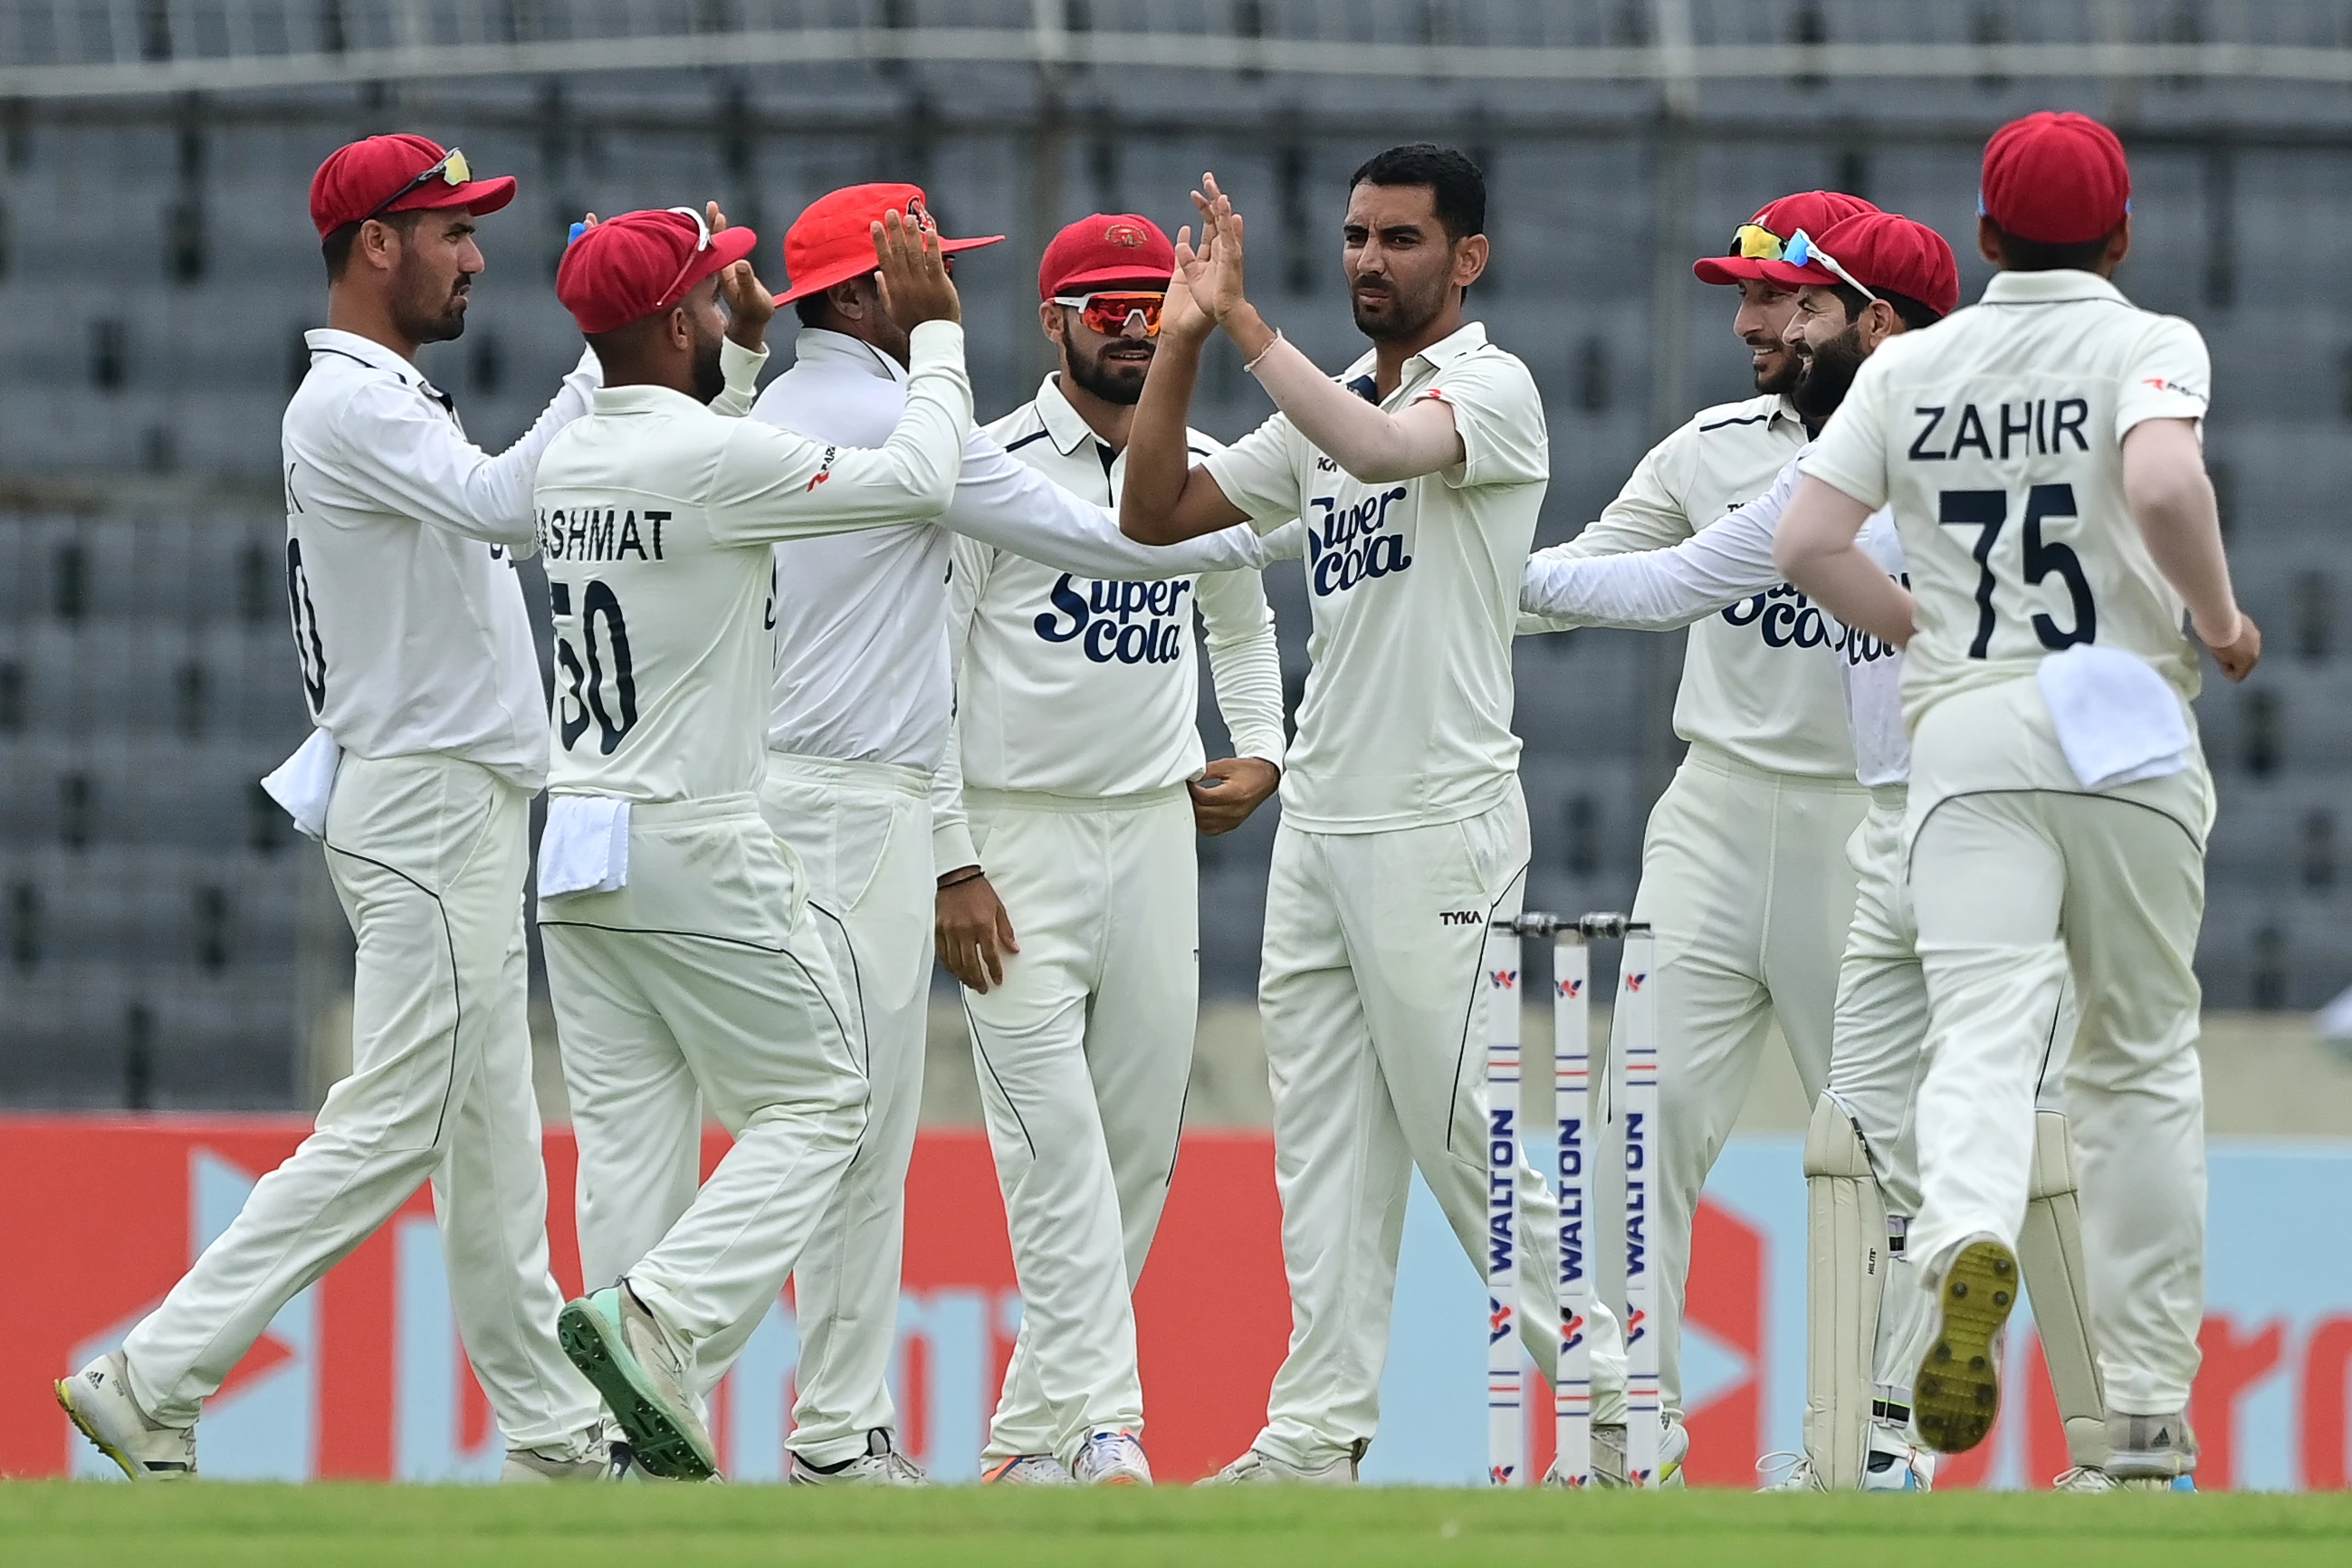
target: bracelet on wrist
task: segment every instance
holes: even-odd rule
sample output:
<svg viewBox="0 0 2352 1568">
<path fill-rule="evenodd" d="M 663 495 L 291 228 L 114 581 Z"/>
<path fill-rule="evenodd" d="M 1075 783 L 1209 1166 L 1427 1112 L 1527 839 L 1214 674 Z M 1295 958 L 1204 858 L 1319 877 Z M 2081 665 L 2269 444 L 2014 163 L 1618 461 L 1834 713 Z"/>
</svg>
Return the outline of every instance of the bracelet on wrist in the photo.
<svg viewBox="0 0 2352 1568">
<path fill-rule="evenodd" d="M 963 874 L 950 873 L 949 878 L 938 882 L 938 890 L 944 890 L 984 879 L 986 874 L 983 868 L 976 867 L 968 868 Z"/>
</svg>

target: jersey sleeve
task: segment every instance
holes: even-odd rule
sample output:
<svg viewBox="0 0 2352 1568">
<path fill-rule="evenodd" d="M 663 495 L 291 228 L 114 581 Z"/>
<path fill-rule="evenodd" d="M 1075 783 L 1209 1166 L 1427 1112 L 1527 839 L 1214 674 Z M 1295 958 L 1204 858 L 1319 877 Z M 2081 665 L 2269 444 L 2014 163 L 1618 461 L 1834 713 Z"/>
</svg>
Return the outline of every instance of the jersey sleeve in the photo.
<svg viewBox="0 0 2352 1568">
<path fill-rule="evenodd" d="M 1794 460 L 1783 469 L 1770 490 L 1668 549 L 1580 558 L 1563 553 L 1559 547 L 1530 556 L 1522 582 L 1521 611 L 1550 620 L 1643 629 L 1673 629 L 1778 585 L 1782 579 L 1772 556 L 1777 524 L 1800 476 Z"/>
<path fill-rule="evenodd" d="M 961 329 L 955 323 L 930 321 L 915 328 L 913 362 L 904 413 L 887 441 L 875 449 L 823 445 L 755 419 L 735 420 L 713 476 L 706 504 L 712 540 L 722 545 L 753 544 L 929 519 L 943 510 L 952 496 L 972 421 L 971 387 L 963 365 Z"/>
<path fill-rule="evenodd" d="M 1443 474 L 1444 482 L 1454 488 L 1511 485 L 1549 481 L 1549 473 L 1548 433 L 1540 394 L 1525 365 L 1512 355 L 1493 352 L 1469 354 L 1446 370 L 1412 400 L 1440 402 L 1452 410 L 1464 449 L 1463 463 Z"/>
<path fill-rule="evenodd" d="M 1280 766 L 1286 753 L 1280 661 L 1274 618 L 1258 572 L 1247 570 L 1204 574 L 1198 581 L 1197 601 L 1218 709 L 1232 738 L 1235 756 L 1259 757 Z"/>
<path fill-rule="evenodd" d="M 1245 514 L 1259 531 L 1269 531 L 1298 515 L 1305 506 L 1292 446 L 1293 430 L 1288 417 L 1277 412 L 1232 447 L 1208 456 L 1200 463 L 1230 503 Z"/>
<path fill-rule="evenodd" d="M 969 439 L 954 493 L 940 522 L 950 531 L 1060 569 L 1109 580 L 1150 580 L 1263 564 L 1267 556 L 1254 530 L 1243 524 L 1173 544 L 1152 545 L 1128 539 L 1112 512 L 1079 498 L 1015 458 L 985 434 L 976 433 Z"/>
<path fill-rule="evenodd" d="M 756 351 L 748 350 L 730 338 L 722 339 L 720 358 L 724 384 L 721 393 L 709 405 L 713 411 L 729 417 L 742 417 L 751 413 L 759 392 L 758 378 L 770 358 L 766 348 Z"/>
<path fill-rule="evenodd" d="M 964 679 L 963 669 L 972 623 L 997 555 L 993 547 L 966 537 L 952 541 L 947 600 L 950 679 L 958 696 L 950 714 L 942 762 L 932 774 L 931 797 L 934 865 L 940 875 L 980 863 L 971 833 L 961 763 L 961 696 Z"/>
<path fill-rule="evenodd" d="M 2159 417 L 2200 421 L 2206 416 L 2211 379 L 2210 355 L 2200 333 L 2189 322 L 2177 317 L 2156 317 L 2124 368 L 2124 384 L 2117 400 L 2116 435 L 2119 441 L 2140 423 Z"/>
<path fill-rule="evenodd" d="M 1884 405 L 1887 367 L 1901 345 L 1898 339 L 1864 362 L 1843 402 L 1828 421 L 1819 439 L 1798 461 L 1801 474 L 1819 479 L 1874 511 L 1890 500 L 1888 430 Z"/>
</svg>

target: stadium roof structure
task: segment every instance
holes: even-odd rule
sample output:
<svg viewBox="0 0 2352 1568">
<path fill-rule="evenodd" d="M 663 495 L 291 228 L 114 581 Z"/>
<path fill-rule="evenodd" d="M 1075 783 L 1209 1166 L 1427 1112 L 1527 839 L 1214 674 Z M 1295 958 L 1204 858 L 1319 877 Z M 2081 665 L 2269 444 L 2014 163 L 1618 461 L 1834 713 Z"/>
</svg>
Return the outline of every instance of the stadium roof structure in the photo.
<svg viewBox="0 0 2352 1568">
<path fill-rule="evenodd" d="M 1765 80 L 2038 79 L 2352 83 L 2352 21 L 2337 0 L 1982 0 L 1928 7 L 1862 0 L 0 0 L 0 99 L 52 100 L 316 87 L 366 81 L 756 66 L 815 68 L 922 63 L 1517 83 L 1655 84 L 1675 108 L 1709 84 Z"/>
</svg>

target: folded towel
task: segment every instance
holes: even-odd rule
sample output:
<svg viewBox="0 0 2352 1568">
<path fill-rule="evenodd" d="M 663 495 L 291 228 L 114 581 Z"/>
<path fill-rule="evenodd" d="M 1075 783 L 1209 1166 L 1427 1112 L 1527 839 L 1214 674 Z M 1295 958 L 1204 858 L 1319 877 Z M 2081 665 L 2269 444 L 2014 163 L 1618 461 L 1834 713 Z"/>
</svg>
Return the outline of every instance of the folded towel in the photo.
<svg viewBox="0 0 2352 1568">
<path fill-rule="evenodd" d="M 340 747 L 328 731 L 315 728 L 310 737 L 288 759 L 260 781 L 262 789 L 288 813 L 299 832 L 323 840 L 328 810 L 341 754 Z"/>
<path fill-rule="evenodd" d="M 545 825 L 539 847 L 538 895 L 543 899 L 583 892 L 615 891 L 625 885 L 628 865 L 629 802 L 600 795 L 560 794 L 549 795 Z"/>
<path fill-rule="evenodd" d="M 2119 649 L 2080 644 L 2042 660 L 2037 672 L 2038 683 L 2071 769 L 2085 789 L 2095 791 L 2177 773 L 2188 766 L 2195 748 L 2181 700 L 2171 686 L 2144 659 Z"/>
</svg>

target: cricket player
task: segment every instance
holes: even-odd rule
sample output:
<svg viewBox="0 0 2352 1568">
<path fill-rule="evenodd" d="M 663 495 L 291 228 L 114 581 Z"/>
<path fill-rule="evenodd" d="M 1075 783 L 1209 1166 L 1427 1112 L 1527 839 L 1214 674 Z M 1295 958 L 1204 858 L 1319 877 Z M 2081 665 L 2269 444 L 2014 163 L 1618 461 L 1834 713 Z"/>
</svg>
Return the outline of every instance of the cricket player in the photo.
<svg viewBox="0 0 2352 1568">
<path fill-rule="evenodd" d="M 1107 582 L 1167 578 L 1264 560 L 1264 548 L 1248 528 L 1162 550 L 1129 541 L 1103 505 L 1070 493 L 978 434 L 969 440 L 949 508 L 911 510 L 892 527 L 779 544 L 775 566 L 776 671 L 761 804 L 769 822 L 804 866 L 812 910 L 854 995 L 861 1057 L 873 1089 L 866 1133 L 793 1280 L 800 1359 L 787 1475 L 800 1484 L 916 1484 L 922 1473 L 897 1447 L 888 1373 L 897 1342 L 905 1180 L 918 1127 L 926 1036 L 935 884 L 975 870 L 965 862 L 934 867 L 929 789 L 948 747 L 954 704 L 946 627 L 952 534 Z M 817 199 L 794 223 L 783 245 L 800 329 L 794 365 L 761 392 L 752 417 L 823 442 L 870 447 L 885 440 L 906 406 L 910 324 L 894 315 L 874 284 L 870 225 L 889 208 L 922 215 L 928 204 L 919 186 L 886 184 L 847 187 Z M 756 1318 L 706 1358 L 706 1376 L 725 1364 Z M 940 241 L 950 254 L 996 242 L 990 237 Z"/>
<path fill-rule="evenodd" d="M 1649 816 L 1633 915 L 1657 932 L 1661 1129 L 1648 1235 L 1661 1278 L 1656 1324 L 1669 1457 L 1684 1452 L 1680 1331 L 1695 1211 L 1709 1172 L 1742 1107 L 1771 1025 L 1777 1019 L 1809 1099 L 1819 1097 L 1828 1065 L 1837 972 L 1855 896 L 1843 846 L 1865 812 L 1834 666 L 1817 652 L 1822 620 L 1795 592 L 1778 585 L 1692 626 L 1673 721 L 1690 749 Z M 1770 202 L 1735 232 L 1727 255 L 1699 258 L 1692 269 L 1700 281 L 1739 289 L 1734 330 L 1751 351 L 1756 397 L 1703 409 L 1649 452 L 1600 519 L 1543 558 L 1563 560 L 1672 547 L 1759 494 L 1811 437 L 1809 421 L 1790 397 L 1801 363 L 1783 335 L 1796 306 L 1792 290 L 1765 274 L 1800 231 L 1817 237 L 1872 204 L 1842 193 L 1813 191 Z"/>
<path fill-rule="evenodd" d="M 1286 743 L 1278 645 L 1259 574 L 1248 569 L 1152 582 L 1093 579 L 970 539 L 955 541 L 948 626 L 958 698 L 955 732 L 935 795 L 939 955 L 961 981 L 1024 1302 L 1022 1322 L 983 1453 L 985 1480 L 1149 1484 L 1131 1290 L 1144 1266 L 1173 1172 L 1197 1022 L 1199 926 L 1196 833 L 1237 827 L 1277 787 Z M 1139 214 L 1095 214 L 1062 229 L 1039 266 L 1040 322 L 1060 362 L 1032 400 L 987 428 L 1006 450 L 1084 501 L 1116 507 L 1137 403 L 1155 349 L 1175 255 L 1166 233 Z M 1196 614 L 1235 756 L 1208 763 L 1197 728 Z M 1219 449 L 1199 431 L 1186 432 L 1193 457 Z"/>
<path fill-rule="evenodd" d="M 1871 812 L 1846 847 L 1861 889 L 1841 973 L 1832 1062 L 1809 1133 L 1806 1163 L 1810 1206 L 1807 1451 L 1778 1484 L 1786 1489 L 1924 1489 L 1932 1482 L 1934 1456 L 1909 1437 L 1910 1381 L 1929 1303 L 1904 1240 L 1918 1203 L 1913 1105 L 1927 1030 L 1927 1006 L 1900 847 L 1910 759 L 1899 700 L 1900 650 L 1831 622 L 1811 643 L 1842 669 L 1859 782 L 1872 792 Z M 1894 334 L 1939 320 L 1958 305 L 1958 274 L 1949 246 L 1931 229 L 1897 216 L 1865 212 L 1842 221 L 1792 258 L 1767 264 L 1765 277 L 1798 291 L 1788 336 L 1802 364 L 1790 397 L 1806 420 L 1825 421 L 1836 409 L 1863 360 Z M 1793 458 L 1769 492 L 1670 549 L 1605 557 L 1535 557 L 1523 585 L 1523 609 L 1559 619 L 1656 630 L 1683 625 L 1781 586 L 1771 550 L 1779 520 L 1801 477 Z M 2079 1213 L 2060 1087 L 2074 1026 L 2063 1007 L 2038 1074 L 2034 1182 L 2021 1255 L 2075 1465 L 2057 1483 L 2067 1489 L 2107 1489 L 2103 1398 L 2090 1346 Z M 1882 507 L 1863 531 L 1863 547 L 1894 577 L 1904 570 L 1891 514 Z"/>
<path fill-rule="evenodd" d="M 1260 1000 L 1269 1066 L 1293 1331 L 1261 1435 L 1219 1480 L 1347 1483 L 1373 1437 L 1408 1184 L 1416 1166 L 1482 1271 L 1487 1229 L 1481 959 L 1489 919 L 1521 908 L 1528 834 L 1516 770 L 1510 649 L 1522 571 L 1549 468 L 1540 395 L 1524 363 L 1492 344 L 1463 304 L 1487 261 L 1483 176 L 1460 153 L 1423 143 L 1376 154 L 1351 178 L 1343 252 L 1356 323 L 1374 346 L 1335 381 L 1276 334 L 1244 297 L 1241 219 L 1206 177 L 1202 253 L 1179 240 L 1179 273 L 1130 437 L 1121 523 L 1136 538 L 1163 542 L 1247 521 L 1304 521 L 1314 660 L 1285 774 L 1267 901 Z M 1234 447 L 1192 464 L 1182 420 L 1211 327 L 1222 324 L 1280 411 Z M 1518 1184 L 1524 1340 L 1548 1375 L 1556 1363 L 1557 1204 L 1524 1161 Z M 1625 1410 L 1618 1324 L 1594 1303 L 1595 1464 L 1622 1478 Z"/>
<path fill-rule="evenodd" d="M 882 286 L 911 329 L 907 412 L 878 449 L 827 447 L 745 418 L 774 306 L 745 261 L 757 237 L 682 209 L 629 214 L 589 228 L 564 254 L 556 286 L 604 368 L 593 410 L 549 447 L 534 494 L 556 634 L 555 740 L 540 862 L 540 915 L 580 1152 L 580 1232 L 589 1296 L 562 1310 L 563 1348 L 604 1395 L 638 1464 L 655 1477 L 705 1479 L 717 1466 L 698 1408 L 700 1350 L 772 1304 L 816 1226 L 865 1129 L 867 1090 L 846 1011 L 853 1004 L 811 919 L 799 865 L 758 809 L 774 645 L 769 608 L 775 542 L 793 535 L 883 525 L 946 505 L 971 422 L 957 299 L 934 237 L 889 213 L 870 227 Z M 734 1145 L 697 1192 L 703 1112 L 734 1134 Z"/>
<path fill-rule="evenodd" d="M 2186 1414 L 2202 1316 L 2204 1173 L 2194 950 L 2202 908 L 2202 853 L 2214 798 L 2189 709 L 2200 674 L 2182 614 L 2234 679 L 2254 667 L 2260 634 L 2235 605 L 2200 442 L 2210 371 L 2194 328 L 2135 308 L 2107 280 L 2130 248 L 2128 167 L 2114 133 L 2086 117 L 2040 113 L 2002 128 L 1985 152 L 1979 247 L 2000 268 L 1978 308 L 1885 346 L 1861 369 L 1839 415 L 1805 458 L 1775 547 L 1790 580 L 1850 626 L 1906 650 L 1902 692 L 1914 755 L 1904 836 L 1930 1026 L 1916 1114 L 1922 1206 L 1909 1240 L 1935 1290 L 1935 1319 L 1915 1379 L 1915 1421 L 1930 1447 L 1957 1453 L 1981 1440 L 1998 1414 L 2000 1333 L 2017 1295 L 2019 1238 L 2034 1182 L 2035 1081 L 2070 969 L 2082 1008 L 2065 1097 L 2081 1160 L 2084 1248 L 2116 1481 L 2185 1481 L 2197 1457 Z M 1907 593 L 1853 543 L 1865 516 L 1891 506 L 1911 578 Z"/>
<path fill-rule="evenodd" d="M 544 1228 L 546 1182 L 531 1080 L 522 905 L 530 802 L 546 777 L 548 743 L 536 655 L 512 557 L 531 548 L 530 484 L 549 441 L 586 410 L 597 368 L 585 358 L 527 435 L 496 457 L 467 441 L 451 402 L 414 363 L 419 347 L 461 335 L 473 279 L 485 268 L 475 221 L 511 202 L 513 178 L 474 179 L 464 154 L 413 134 L 388 134 L 343 146 L 317 170 L 309 200 L 329 273 L 329 327 L 306 333 L 311 363 L 282 423 L 289 598 L 312 739 L 268 784 L 314 837 L 357 940 L 352 1072 L 328 1094 L 310 1136 L 257 1187 L 236 1218 L 122 1343 L 57 1386 L 73 1423 L 135 1481 L 192 1479 L 199 1410 L 285 1304 L 365 1239 L 430 1178 L 460 1334 L 508 1445 L 503 1479 L 594 1479 L 606 1470 L 598 1400 L 559 1351 Z"/>
</svg>

